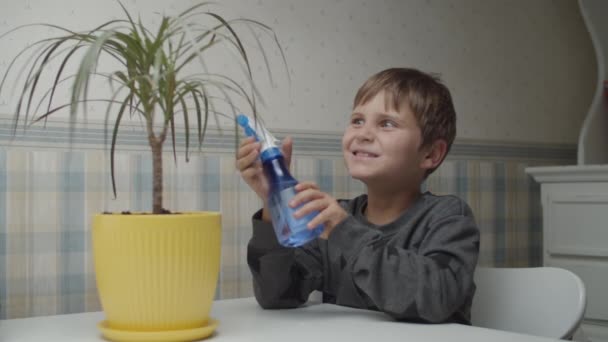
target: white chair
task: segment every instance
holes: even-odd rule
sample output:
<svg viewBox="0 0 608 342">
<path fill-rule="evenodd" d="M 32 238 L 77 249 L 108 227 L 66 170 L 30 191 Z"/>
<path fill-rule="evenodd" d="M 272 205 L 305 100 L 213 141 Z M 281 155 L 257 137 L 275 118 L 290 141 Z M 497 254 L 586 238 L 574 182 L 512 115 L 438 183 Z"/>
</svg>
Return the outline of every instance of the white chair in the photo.
<svg viewBox="0 0 608 342">
<path fill-rule="evenodd" d="M 472 323 L 475 326 L 561 339 L 570 338 L 581 323 L 586 305 L 586 294 L 584 284 L 578 276 L 565 269 L 550 267 L 522 268 L 488 268 L 478 267 L 475 273 L 475 281 L 477 288 L 473 302 L 471 313 Z"/>
</svg>

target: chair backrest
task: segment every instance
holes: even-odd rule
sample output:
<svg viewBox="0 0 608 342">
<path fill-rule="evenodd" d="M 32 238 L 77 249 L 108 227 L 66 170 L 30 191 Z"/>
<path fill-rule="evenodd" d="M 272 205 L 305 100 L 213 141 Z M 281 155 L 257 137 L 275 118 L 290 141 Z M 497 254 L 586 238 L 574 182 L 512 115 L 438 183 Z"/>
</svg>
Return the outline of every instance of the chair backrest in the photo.
<svg viewBox="0 0 608 342">
<path fill-rule="evenodd" d="M 586 294 L 584 284 L 578 276 L 565 269 L 550 267 L 520 268 L 487 268 L 479 267 L 475 273 L 475 280 L 477 287 L 471 311 L 472 324 L 476 326 L 554 338 L 570 338 L 582 321 L 586 305 Z"/>
</svg>

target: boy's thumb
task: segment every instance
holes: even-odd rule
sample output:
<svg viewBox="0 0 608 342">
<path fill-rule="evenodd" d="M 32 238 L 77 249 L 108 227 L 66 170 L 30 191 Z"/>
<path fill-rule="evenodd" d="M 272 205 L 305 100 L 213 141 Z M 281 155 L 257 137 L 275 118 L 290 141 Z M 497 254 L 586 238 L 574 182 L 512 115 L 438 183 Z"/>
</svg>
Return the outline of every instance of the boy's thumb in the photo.
<svg viewBox="0 0 608 342">
<path fill-rule="evenodd" d="M 287 138 L 283 139 L 281 149 L 284 156 L 285 162 L 287 167 L 290 168 L 292 152 L 293 148 L 293 139 L 290 137 L 285 137 Z"/>
</svg>

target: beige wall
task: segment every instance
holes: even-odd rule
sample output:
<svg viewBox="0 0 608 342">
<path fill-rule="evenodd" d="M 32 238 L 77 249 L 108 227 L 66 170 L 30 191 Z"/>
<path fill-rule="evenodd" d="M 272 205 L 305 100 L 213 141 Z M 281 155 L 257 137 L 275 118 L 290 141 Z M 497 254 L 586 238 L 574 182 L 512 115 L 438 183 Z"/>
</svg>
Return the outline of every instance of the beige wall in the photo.
<svg viewBox="0 0 608 342">
<path fill-rule="evenodd" d="M 501 0 L 389 0 L 385 1 L 339 0 L 271 0 L 241 1 L 233 0 L 221 2 L 230 8 L 226 13 L 237 13 L 260 20 L 274 27 L 284 47 L 291 72 L 292 86 L 288 91 L 284 77 L 278 79 L 278 87 L 274 88 L 267 84 L 261 85 L 267 104 L 265 117 L 271 128 L 310 131 L 341 132 L 351 108 L 352 99 L 357 88 L 368 76 L 384 68 L 395 66 L 409 66 L 440 73 L 452 90 L 459 117 L 457 137 L 510 142 L 557 143 L 575 144 L 582 121 L 587 112 L 596 81 L 596 63 L 589 36 L 582 21 L 576 0 L 505 1 Z M 83 29 L 121 14 L 118 3 L 108 0 L 30 0 L 26 2 L 12 0 L 3 2 L 3 18 L 0 22 L 1 33 L 19 24 L 43 21 Z M 189 1 L 130 0 L 124 2 L 127 7 L 141 12 L 143 18 L 156 11 L 176 12 L 195 2 Z M 7 61 L 24 40 L 36 38 L 33 32 L 11 40 L 3 39 L 0 55 L 0 65 L 3 71 Z M 3 94 L 0 110 L 6 113 L 11 110 Z M 92 115 L 104 115 L 102 111 L 94 111 Z M 229 67 L 224 62 L 218 67 Z"/>
</svg>

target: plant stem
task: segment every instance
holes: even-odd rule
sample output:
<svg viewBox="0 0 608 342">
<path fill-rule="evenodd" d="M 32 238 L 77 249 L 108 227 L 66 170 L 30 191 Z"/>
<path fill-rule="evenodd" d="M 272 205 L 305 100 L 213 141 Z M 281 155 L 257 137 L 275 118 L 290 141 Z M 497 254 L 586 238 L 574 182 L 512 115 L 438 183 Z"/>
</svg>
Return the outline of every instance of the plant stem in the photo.
<svg viewBox="0 0 608 342">
<path fill-rule="evenodd" d="M 153 185 L 153 203 L 152 214 L 159 214 L 163 213 L 163 174 L 162 155 L 162 151 L 165 135 L 166 128 L 158 139 L 154 133 L 153 125 L 154 109 L 146 110 L 146 120 L 149 144 L 151 148 L 153 173 L 152 177 Z"/>
<path fill-rule="evenodd" d="M 153 214 L 159 214 L 163 212 L 162 204 L 163 184 L 162 150 L 162 144 L 156 141 L 152 142 L 152 140 L 150 143 L 152 151 L 153 167 Z"/>
</svg>

